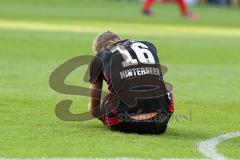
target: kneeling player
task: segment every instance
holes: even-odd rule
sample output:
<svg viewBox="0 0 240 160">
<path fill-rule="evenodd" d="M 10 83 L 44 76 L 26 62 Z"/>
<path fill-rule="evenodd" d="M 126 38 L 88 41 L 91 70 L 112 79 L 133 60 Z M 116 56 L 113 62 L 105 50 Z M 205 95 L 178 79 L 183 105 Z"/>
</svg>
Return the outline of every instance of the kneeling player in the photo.
<svg viewBox="0 0 240 160">
<path fill-rule="evenodd" d="M 93 116 L 101 120 L 108 127 L 113 130 L 131 133 L 139 133 L 160 134 L 166 131 L 168 122 L 174 110 L 173 98 L 170 89 L 167 89 L 163 81 L 162 72 L 159 62 L 156 48 L 152 43 L 144 41 L 121 40 L 116 34 L 108 31 L 98 35 L 93 43 L 93 49 L 96 54 L 90 66 L 90 79 L 91 87 L 90 110 Z M 103 83 L 103 79 L 107 83 L 109 92 L 101 103 L 101 94 Z"/>
</svg>

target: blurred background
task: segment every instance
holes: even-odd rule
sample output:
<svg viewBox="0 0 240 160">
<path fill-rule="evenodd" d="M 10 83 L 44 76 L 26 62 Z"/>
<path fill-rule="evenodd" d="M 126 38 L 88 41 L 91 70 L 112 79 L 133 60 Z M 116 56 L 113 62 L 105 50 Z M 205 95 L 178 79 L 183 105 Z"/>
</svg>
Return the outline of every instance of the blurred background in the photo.
<svg viewBox="0 0 240 160">
<path fill-rule="evenodd" d="M 240 11 L 239 0 L 158 0 L 154 1 L 122 0 L 0 0 L 0 136 L 0 157 L 88 157 L 92 158 L 121 157 L 152 158 L 159 159 L 159 157 L 170 158 L 205 158 L 198 150 L 197 143 L 204 139 L 228 132 L 240 130 L 240 120 L 239 115 L 240 107 L 239 92 L 240 84 Z M 55 68 L 69 59 L 81 55 L 92 55 L 92 42 L 97 34 L 107 30 L 117 33 L 122 39 L 144 40 L 152 42 L 156 46 L 161 63 L 169 68 L 165 76 L 165 80 L 173 84 L 175 92 L 176 115 L 180 115 L 178 120 L 174 119 L 170 122 L 168 132 L 163 136 L 128 135 L 119 133 L 112 133 L 97 120 L 93 120 L 85 122 L 64 122 L 57 118 L 54 111 L 56 103 L 67 98 L 74 100 L 71 112 L 76 113 L 87 111 L 88 98 L 84 97 L 60 94 L 50 89 L 48 82 L 49 77 Z M 217 150 L 226 157 L 235 159 L 240 157 L 240 139 L 238 138 L 217 146 Z M 75 70 L 66 80 L 67 84 L 89 86 L 83 79 L 87 66 Z"/>
</svg>

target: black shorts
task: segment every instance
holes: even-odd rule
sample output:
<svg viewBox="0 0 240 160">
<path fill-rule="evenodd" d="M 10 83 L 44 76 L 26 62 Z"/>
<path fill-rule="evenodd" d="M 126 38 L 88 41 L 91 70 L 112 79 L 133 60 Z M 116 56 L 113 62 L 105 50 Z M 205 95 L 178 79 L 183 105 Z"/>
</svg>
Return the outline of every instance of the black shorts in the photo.
<svg viewBox="0 0 240 160">
<path fill-rule="evenodd" d="M 114 131 L 119 131 L 128 133 L 149 134 L 161 134 L 165 132 L 166 131 L 169 120 L 171 117 L 174 110 L 174 107 L 173 98 L 171 104 L 169 105 L 169 109 L 168 111 L 163 113 L 159 112 L 158 113 L 157 115 L 149 119 L 143 120 L 138 120 L 132 119 L 128 113 L 127 112 L 123 113 L 118 113 L 116 106 L 116 98 L 110 95 L 108 95 L 103 102 L 104 105 L 100 108 L 102 108 L 103 118 L 103 123 L 110 129 Z"/>
<path fill-rule="evenodd" d="M 167 128 L 168 122 L 171 117 L 172 114 L 168 114 L 170 115 L 166 115 L 166 116 L 164 119 L 160 120 L 158 116 L 160 115 L 156 115 L 155 117 L 148 119 L 140 121 L 134 120 L 129 117 L 129 120 L 125 121 L 120 121 L 120 123 L 111 126 L 107 126 L 112 130 L 115 131 L 119 131 L 129 133 L 147 134 L 161 134 L 165 132 Z"/>
</svg>

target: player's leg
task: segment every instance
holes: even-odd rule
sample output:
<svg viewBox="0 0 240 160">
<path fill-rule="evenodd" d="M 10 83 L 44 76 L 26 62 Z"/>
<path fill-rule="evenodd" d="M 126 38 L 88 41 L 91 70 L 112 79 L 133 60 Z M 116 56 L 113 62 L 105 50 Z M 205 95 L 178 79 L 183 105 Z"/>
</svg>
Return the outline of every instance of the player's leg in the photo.
<svg viewBox="0 0 240 160">
<path fill-rule="evenodd" d="M 101 108 L 101 112 L 103 115 L 102 120 L 105 126 L 110 127 L 114 125 L 116 125 L 120 123 L 120 120 L 118 115 L 116 105 L 117 107 L 118 101 L 117 97 L 110 93 L 104 98 L 104 99 L 101 105 L 100 110 Z"/>
<path fill-rule="evenodd" d="M 187 5 L 184 0 L 176 0 L 176 2 L 178 5 L 182 16 L 189 19 L 194 19 L 192 20 L 197 19 L 198 19 L 198 15 L 194 13 L 190 12 L 187 6 Z"/>
<path fill-rule="evenodd" d="M 151 8 L 151 7 L 153 4 L 155 0 L 145 0 L 143 8 L 143 14 L 148 15 L 152 15 Z"/>
</svg>

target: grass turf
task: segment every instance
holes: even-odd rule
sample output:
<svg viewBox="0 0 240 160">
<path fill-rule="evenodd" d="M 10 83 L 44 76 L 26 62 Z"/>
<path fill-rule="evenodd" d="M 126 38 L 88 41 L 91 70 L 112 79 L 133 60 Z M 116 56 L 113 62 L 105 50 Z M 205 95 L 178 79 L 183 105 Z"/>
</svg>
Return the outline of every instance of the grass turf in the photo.
<svg viewBox="0 0 240 160">
<path fill-rule="evenodd" d="M 73 1 L 62 0 L 42 1 L 26 0 L 20 1 L 14 0 L 10 1 L 0 0 L 0 7 L 0 84 L 1 88 L 0 97 L 0 157 L 127 157 L 150 158 L 170 157 L 187 158 L 203 158 L 197 148 L 197 143 L 203 139 L 207 139 L 222 133 L 240 130 L 239 123 L 240 100 L 238 96 L 240 92 L 239 62 L 240 58 L 239 13 L 237 9 L 196 7 L 192 9 L 199 12 L 203 18 L 195 22 L 181 19 L 175 6 L 164 5 L 153 8 L 158 12 L 157 16 L 148 18 L 139 14 L 140 4 L 106 1 L 99 0 L 94 3 L 89 1 Z M 55 104 L 62 99 L 69 98 L 74 100 L 73 112 L 82 112 L 87 110 L 88 98 L 62 95 L 51 90 L 48 85 L 48 79 L 50 74 L 58 65 L 75 56 L 87 54 L 91 54 L 91 43 L 97 32 L 104 29 L 120 32 L 121 37 L 144 40 L 148 40 L 157 45 L 161 63 L 166 65 L 169 69 L 165 79 L 174 84 L 175 90 L 176 110 L 175 117 L 171 120 L 167 133 L 162 136 L 136 135 L 111 132 L 104 127 L 96 120 L 84 122 L 64 122 L 56 118 L 54 111 Z M 230 158 L 240 158 L 238 138 L 221 143 L 218 147 L 219 152 Z M 68 83 L 88 85 L 81 80 L 84 74 L 84 69 L 78 69 L 68 79 Z M 77 31 L 72 28 L 58 29 L 65 25 L 80 27 Z M 45 28 L 37 28 L 34 24 L 39 22 L 46 24 Z M 20 22 L 28 22 L 23 26 L 18 26 Z M 50 30 L 51 25 L 60 26 Z M 205 33 L 206 27 L 211 29 Z M 164 25 L 168 29 L 162 30 Z M 214 33 L 215 29 L 220 31 Z M 186 118 L 180 117 L 183 114 Z M 180 30 L 185 27 L 185 31 Z M 223 34 L 223 30 L 228 34 Z"/>
</svg>

